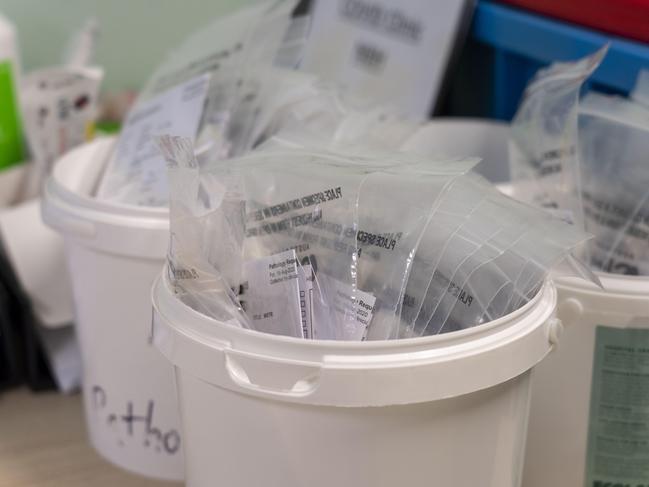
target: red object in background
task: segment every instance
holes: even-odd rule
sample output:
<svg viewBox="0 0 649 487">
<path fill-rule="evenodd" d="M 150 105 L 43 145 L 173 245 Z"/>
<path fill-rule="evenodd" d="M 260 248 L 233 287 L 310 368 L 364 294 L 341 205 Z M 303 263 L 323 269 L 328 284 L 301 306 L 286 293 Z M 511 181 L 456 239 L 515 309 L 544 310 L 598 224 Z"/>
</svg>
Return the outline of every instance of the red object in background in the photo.
<svg viewBox="0 0 649 487">
<path fill-rule="evenodd" d="M 500 0 L 501 2 L 574 23 L 624 37 L 649 43 L 649 0 Z"/>
</svg>

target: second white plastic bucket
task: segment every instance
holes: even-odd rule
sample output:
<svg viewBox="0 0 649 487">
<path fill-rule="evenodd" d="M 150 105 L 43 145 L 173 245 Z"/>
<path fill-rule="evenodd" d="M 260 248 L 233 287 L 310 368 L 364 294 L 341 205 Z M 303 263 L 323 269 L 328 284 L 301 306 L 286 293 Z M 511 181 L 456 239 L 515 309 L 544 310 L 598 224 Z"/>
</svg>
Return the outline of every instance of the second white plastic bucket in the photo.
<svg viewBox="0 0 649 487">
<path fill-rule="evenodd" d="M 522 487 L 632 487 L 649 486 L 649 277 L 640 277 L 600 274 L 604 290 L 579 279 L 562 278 L 557 280 L 558 300 L 558 314 L 566 329 L 558 348 L 534 370 L 530 421 Z M 486 160 L 477 169 L 492 182 L 508 182 L 508 125 L 491 122 L 451 119 L 429 123 L 409 140 L 406 148 L 424 154 L 442 152 L 451 156 L 479 156 Z M 510 195 L 512 187 L 505 183 L 500 189 Z"/>
<path fill-rule="evenodd" d="M 550 358 L 535 370 L 533 395 L 523 487 L 552 487 L 640 486 L 649 485 L 649 277 L 599 274 L 605 291 L 584 281 L 564 278 L 557 281 L 559 297 L 558 313 L 566 326 L 560 345 Z"/>
<path fill-rule="evenodd" d="M 83 392 L 87 425 L 91 442 L 100 454 L 120 467 L 147 476 L 170 480 L 180 480 L 184 477 L 179 420 L 174 391 L 172 368 L 150 342 L 151 319 L 150 296 L 151 285 L 164 263 L 168 242 L 168 210 L 162 209 L 121 206 L 91 197 L 113 146 L 113 139 L 102 139 L 72 151 L 58 162 L 46 186 L 43 201 L 43 219 L 63 235 L 75 302 L 76 323 L 83 361 Z"/>
<path fill-rule="evenodd" d="M 182 419 L 188 487 L 227 487 L 273 486 L 294 487 L 369 486 L 378 487 L 446 485 L 456 487 L 520 487 L 530 394 L 530 370 L 549 353 L 560 333 L 561 323 L 554 318 L 556 299 L 554 286 L 547 284 L 532 302 L 510 315 L 478 327 L 448 334 L 414 339 L 370 342 L 310 341 L 261 333 L 218 322 L 187 307 L 174 295 L 165 276 L 153 285 L 154 343 L 174 365 Z"/>
</svg>

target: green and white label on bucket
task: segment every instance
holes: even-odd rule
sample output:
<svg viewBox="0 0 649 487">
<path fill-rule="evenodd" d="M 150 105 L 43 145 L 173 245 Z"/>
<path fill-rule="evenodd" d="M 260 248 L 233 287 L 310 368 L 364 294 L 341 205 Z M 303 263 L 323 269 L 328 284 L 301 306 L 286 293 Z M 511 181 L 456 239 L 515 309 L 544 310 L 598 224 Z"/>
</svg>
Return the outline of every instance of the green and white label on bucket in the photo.
<svg viewBox="0 0 649 487">
<path fill-rule="evenodd" d="M 23 160 L 23 140 L 20 116 L 15 87 L 12 65 L 9 61 L 0 61 L 0 170 L 18 163 Z"/>
<path fill-rule="evenodd" d="M 586 487 L 649 487 L 649 329 L 597 326 L 591 394 L 588 443 L 586 463 Z"/>
</svg>

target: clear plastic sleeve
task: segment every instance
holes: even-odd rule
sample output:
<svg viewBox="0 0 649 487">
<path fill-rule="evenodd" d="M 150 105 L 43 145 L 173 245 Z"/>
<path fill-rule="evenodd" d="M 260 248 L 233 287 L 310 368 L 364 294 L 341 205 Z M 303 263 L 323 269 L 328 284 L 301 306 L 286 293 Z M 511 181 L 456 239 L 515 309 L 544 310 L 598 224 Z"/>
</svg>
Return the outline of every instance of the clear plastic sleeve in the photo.
<svg viewBox="0 0 649 487">
<path fill-rule="evenodd" d="M 140 94 L 124 125 L 114 157 L 109 161 L 97 193 L 100 198 L 133 205 L 164 206 L 168 205 L 168 183 L 163 161 L 157 152 L 152 137 L 162 133 L 172 133 L 194 138 L 206 157 L 227 157 L 244 152 L 251 146 L 251 132 L 257 116 L 263 73 L 272 65 L 290 23 L 290 15 L 296 0 L 266 1 L 242 9 L 228 16 L 219 18 L 191 36 L 158 67 Z M 184 93 L 192 85 L 206 78 L 208 86 L 198 107 L 192 102 L 198 99 L 197 94 L 185 93 L 172 103 L 173 93 L 179 90 Z"/>
<path fill-rule="evenodd" d="M 334 151 L 273 143 L 237 159 L 196 162 L 190 140 L 164 136 L 159 142 L 170 165 L 172 211 L 170 267 L 183 270 L 173 280 L 196 309 L 211 316 L 237 319 L 237 312 L 245 315 L 240 326 L 291 336 L 343 340 L 384 339 L 439 333 L 475 326 L 509 312 L 533 297 L 552 267 L 587 237 L 584 233 L 556 218 L 502 195 L 478 176 L 466 173 L 478 160 L 438 160 L 374 149 L 364 153 L 358 148 Z M 307 288 L 312 297 L 307 308 L 300 300 Z M 212 301 L 229 298 L 219 307 Z M 303 317 L 308 307 L 309 319 Z"/>
<path fill-rule="evenodd" d="M 581 222 L 581 207 L 579 199 L 579 183 L 576 151 L 577 131 L 577 113 L 580 90 L 584 82 L 597 67 L 605 55 L 608 47 L 607 45 L 589 56 L 575 62 L 557 63 L 539 71 L 526 88 L 522 101 L 512 122 L 512 135 L 510 143 L 510 170 L 515 198 L 554 211 L 568 221 Z"/>
<path fill-rule="evenodd" d="M 647 154 L 649 150 L 649 109 L 640 103 L 618 97 L 589 93 L 584 99 L 580 108 L 579 129 L 580 170 L 585 223 L 586 230 L 595 236 L 589 247 L 589 260 L 593 267 L 607 272 L 636 275 L 649 275 L 649 168 L 647 164 Z"/>
<path fill-rule="evenodd" d="M 339 339 L 365 338 L 369 322 L 374 320 L 388 337 L 396 336 L 403 299 L 414 253 L 419 245 L 431 214 L 452 181 L 470 169 L 477 160 L 440 161 L 418 160 L 397 153 L 375 161 L 343 154 L 282 149 L 258 152 L 238 159 L 214 161 L 200 168 L 195 164 L 181 174 L 172 172 L 172 235 L 175 252 L 169 257 L 174 262 L 180 248 L 196 253 L 201 257 L 182 257 L 182 261 L 204 261 L 235 290 L 243 283 L 241 270 L 248 263 L 290 250 L 295 251 L 299 264 L 311 266 L 315 275 L 315 315 L 320 334 Z M 175 160 L 188 144 L 186 139 L 163 138 L 161 145 L 167 148 L 179 144 L 174 154 L 167 154 L 167 159 Z M 183 244 L 183 239 L 191 239 L 194 243 Z M 184 159 L 190 159 L 189 151 L 185 151 Z"/>
</svg>

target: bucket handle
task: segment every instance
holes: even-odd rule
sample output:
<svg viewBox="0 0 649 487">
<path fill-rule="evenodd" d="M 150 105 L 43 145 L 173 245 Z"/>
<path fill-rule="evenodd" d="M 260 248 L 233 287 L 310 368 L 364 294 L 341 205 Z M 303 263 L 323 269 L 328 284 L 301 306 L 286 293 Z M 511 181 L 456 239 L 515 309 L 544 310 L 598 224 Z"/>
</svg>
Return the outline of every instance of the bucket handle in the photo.
<svg viewBox="0 0 649 487">
<path fill-rule="evenodd" d="M 557 306 L 557 315 L 558 317 L 564 325 L 569 327 L 580 322 L 584 313 L 584 307 L 581 301 L 574 297 L 570 297 L 559 302 Z"/>
<path fill-rule="evenodd" d="M 317 389 L 320 383 L 321 367 L 315 364 L 303 362 L 292 362 L 280 361 L 267 357 L 245 353 L 228 348 L 224 350 L 225 360 L 225 367 L 231 380 L 240 388 L 259 394 L 288 398 L 302 398 L 312 395 Z"/>
</svg>

